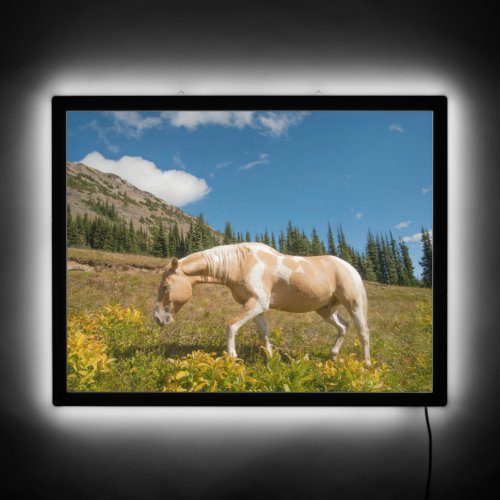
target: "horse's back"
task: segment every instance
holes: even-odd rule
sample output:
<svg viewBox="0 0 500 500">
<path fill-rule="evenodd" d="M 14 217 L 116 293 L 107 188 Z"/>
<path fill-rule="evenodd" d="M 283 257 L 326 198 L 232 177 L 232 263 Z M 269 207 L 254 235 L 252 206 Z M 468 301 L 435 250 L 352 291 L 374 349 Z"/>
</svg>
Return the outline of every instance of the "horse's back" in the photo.
<svg viewBox="0 0 500 500">
<path fill-rule="evenodd" d="M 291 312 L 307 312 L 316 310 L 332 304 L 338 300 L 346 306 L 361 302 L 360 291 L 363 286 L 361 278 L 355 268 L 340 258 L 328 255 L 303 257 L 283 254 L 265 244 L 252 242 L 234 245 L 245 253 L 245 257 L 239 272 L 239 285 L 235 285 L 233 294 L 238 291 L 238 301 L 244 300 L 247 292 L 238 288 L 244 288 L 251 294 L 256 293 L 263 302 L 267 302 L 270 308 Z"/>
<path fill-rule="evenodd" d="M 331 263 L 326 257 L 305 257 L 282 255 L 279 259 L 274 275 L 274 281 L 271 293 L 270 307 L 290 312 L 307 312 L 316 310 L 332 302 L 336 284 L 336 279 Z"/>
</svg>

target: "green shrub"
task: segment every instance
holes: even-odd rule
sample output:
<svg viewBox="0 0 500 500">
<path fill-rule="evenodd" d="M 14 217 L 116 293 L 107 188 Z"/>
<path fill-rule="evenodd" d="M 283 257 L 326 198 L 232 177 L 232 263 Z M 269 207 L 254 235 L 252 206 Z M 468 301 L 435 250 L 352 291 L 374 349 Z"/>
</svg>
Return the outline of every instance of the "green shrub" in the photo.
<svg viewBox="0 0 500 500">
<path fill-rule="evenodd" d="M 364 392 L 379 391 L 383 388 L 382 375 L 388 370 L 386 366 L 366 368 L 353 354 L 346 358 L 339 358 L 336 365 L 330 360 L 325 362 L 311 361 L 307 355 L 297 359 L 284 355 L 276 348 L 272 356 L 263 350 L 266 359 L 248 367 L 243 360 L 230 357 L 225 353 L 217 358 L 214 353 L 206 353 L 202 351 L 194 351 L 186 356 L 168 359 L 172 371 L 167 376 L 163 390 L 170 392 L 328 392 Z"/>
<path fill-rule="evenodd" d="M 115 361 L 114 358 L 110 358 L 107 353 L 108 347 L 103 335 L 102 325 L 100 323 L 98 315 L 86 313 L 84 313 L 71 317 L 68 321 L 67 346 L 68 364 L 68 391 L 87 391 L 92 389 L 99 374 L 104 373 L 109 371 L 109 365 Z"/>
<path fill-rule="evenodd" d="M 168 359 L 173 371 L 167 377 L 163 391 L 176 392 L 212 392 L 227 391 L 236 392 L 245 390 L 256 382 L 241 359 L 231 357 L 226 353 L 216 358 L 214 353 L 207 353 L 197 350 L 181 358 Z"/>
</svg>

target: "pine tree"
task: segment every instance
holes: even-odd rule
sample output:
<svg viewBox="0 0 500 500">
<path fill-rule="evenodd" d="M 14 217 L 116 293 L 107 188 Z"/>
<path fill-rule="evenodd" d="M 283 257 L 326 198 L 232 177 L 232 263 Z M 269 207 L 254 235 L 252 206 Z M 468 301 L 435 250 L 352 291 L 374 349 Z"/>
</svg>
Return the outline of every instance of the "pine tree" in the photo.
<svg viewBox="0 0 500 500">
<path fill-rule="evenodd" d="M 223 244 L 231 244 L 235 242 L 234 234 L 230 223 L 226 221 L 225 226 Z"/>
<path fill-rule="evenodd" d="M 262 242 L 263 243 L 269 246 L 270 246 L 271 243 L 268 230 L 266 228 L 261 240 Z"/>
<path fill-rule="evenodd" d="M 129 246 L 127 251 L 131 253 L 138 253 L 137 237 L 136 232 L 134 228 L 132 220 L 129 221 L 128 234 L 128 238 Z"/>
<path fill-rule="evenodd" d="M 345 260 L 353 265 L 355 264 L 355 260 L 350 247 L 348 245 L 341 225 L 339 225 L 337 231 L 337 235 L 338 247 L 339 257 Z"/>
<path fill-rule="evenodd" d="M 376 242 L 370 230 L 368 233 L 365 254 L 367 262 L 366 264 L 367 274 L 373 271 L 373 278 L 370 280 L 377 281 L 379 273 L 379 262 Z M 365 278 L 368 280 L 370 278 Z"/>
<path fill-rule="evenodd" d="M 337 250 L 334 239 L 334 237 L 332 229 L 330 225 L 330 223 L 328 223 L 327 236 L 328 250 L 328 254 L 331 255 L 336 256 L 338 255 Z"/>
<path fill-rule="evenodd" d="M 367 281 L 377 281 L 377 277 L 371 258 L 370 259 L 367 253 L 363 255 L 363 266 L 365 271 L 364 274 L 363 278 Z"/>
<path fill-rule="evenodd" d="M 323 255 L 324 253 L 322 244 L 318 236 L 316 229 L 313 226 L 311 237 L 311 245 L 310 252 L 311 250 L 311 255 Z"/>
<path fill-rule="evenodd" d="M 405 285 L 404 264 L 403 266 L 402 256 L 400 250 L 394 237 L 391 230 L 389 233 L 389 241 L 391 254 L 394 262 L 396 274 L 396 280 L 394 284 L 397 284 L 403 286 Z"/>
<path fill-rule="evenodd" d="M 123 252 L 127 252 L 130 250 L 130 246 L 128 230 L 127 226 L 124 220 L 121 220 L 119 224 L 117 224 L 118 233 L 119 237 L 119 250 L 117 250 Z"/>
<path fill-rule="evenodd" d="M 179 229 L 177 224 L 175 221 L 170 227 L 168 235 L 168 255 L 172 257 L 173 256 L 178 256 L 179 251 L 180 239 Z"/>
<path fill-rule="evenodd" d="M 294 255 L 303 255 L 304 249 L 305 244 L 302 240 L 302 235 L 298 228 L 292 225 L 291 221 L 289 221 L 287 228 L 286 242 L 287 254 Z"/>
<path fill-rule="evenodd" d="M 204 217 L 202 213 L 196 219 L 194 224 L 192 225 L 188 234 L 189 240 L 189 253 L 197 252 L 212 247 L 212 241 L 210 231 L 205 223 Z"/>
<path fill-rule="evenodd" d="M 362 279 L 366 279 L 366 273 L 367 271 L 365 266 L 365 262 L 364 258 L 362 254 L 353 250 L 352 250 L 354 257 L 354 266 L 359 273 L 361 275 Z"/>
<path fill-rule="evenodd" d="M 376 248 L 377 254 L 377 281 L 384 284 L 389 284 L 389 278 L 387 268 L 386 256 L 384 252 L 382 238 L 377 234 L 375 241 Z"/>
<path fill-rule="evenodd" d="M 278 249 L 280 253 L 286 254 L 287 253 L 286 242 L 286 238 L 284 233 L 283 230 L 280 233 L 279 239 L 278 242 Z"/>
<path fill-rule="evenodd" d="M 423 247 L 423 255 L 420 264 L 422 267 L 422 283 L 424 287 L 432 287 L 432 254 L 433 252 L 431 238 L 428 230 L 422 227 L 422 235 L 421 239 Z"/>
<path fill-rule="evenodd" d="M 301 232 L 298 236 L 298 250 L 296 254 L 297 255 L 303 256 L 307 256 L 311 255 L 311 245 L 307 237 L 304 232 Z"/>
<path fill-rule="evenodd" d="M 90 235 L 91 225 L 91 221 L 87 213 L 85 213 L 81 221 L 81 227 L 83 243 L 84 246 L 89 246 Z"/>
<path fill-rule="evenodd" d="M 69 205 L 68 204 L 67 211 L 67 245 L 70 246 L 76 246 L 78 241 L 78 237 L 77 230 L 75 223 L 73 219 Z"/>
<path fill-rule="evenodd" d="M 251 239 L 251 235 L 249 231 L 247 229 L 245 236 L 245 240 L 246 242 L 250 242 L 252 241 Z"/>
<path fill-rule="evenodd" d="M 401 238 L 399 245 L 402 258 L 403 266 L 403 270 L 404 282 L 405 286 L 416 286 L 417 281 L 414 275 L 414 269 L 412 261 L 410 256 L 408 247 Z"/>
<path fill-rule="evenodd" d="M 205 221 L 203 214 L 200 214 L 199 218 L 199 222 L 202 238 L 202 249 L 207 249 L 217 245 L 217 243 L 214 236 L 213 236 L 209 226 Z"/>
<path fill-rule="evenodd" d="M 276 251 L 277 249 L 276 241 L 275 237 L 274 232 L 271 232 L 271 243 L 272 249 L 273 247 Z"/>
<path fill-rule="evenodd" d="M 177 252 L 177 257 L 181 258 L 186 256 L 188 254 L 187 249 L 186 236 L 185 238 L 184 233 L 181 229 L 180 234 L 179 244 Z"/>
<path fill-rule="evenodd" d="M 91 229 L 89 232 L 89 246 L 94 249 L 104 249 L 106 236 L 106 228 L 103 219 L 97 218 L 92 221 L 91 225 Z M 77 215 L 77 221 L 79 219 Z"/>
<path fill-rule="evenodd" d="M 144 254 L 148 254 L 149 253 L 148 244 L 148 236 L 146 232 L 141 228 L 138 229 L 136 233 L 136 239 L 137 243 L 138 253 Z"/>
<path fill-rule="evenodd" d="M 152 255 L 160 257 L 166 257 L 168 252 L 167 253 L 168 244 L 162 222 L 161 221 L 159 227 L 154 236 L 153 242 Z"/>
<path fill-rule="evenodd" d="M 383 239 L 382 246 L 383 251 L 385 255 L 386 267 L 387 270 L 388 284 L 394 285 L 398 284 L 398 277 L 395 260 L 393 254 L 389 238 L 386 234 Z"/>
<path fill-rule="evenodd" d="M 117 235 L 117 228 L 115 224 L 111 225 L 108 221 L 103 220 L 104 241 L 103 245 L 103 249 L 107 251 L 115 251 L 116 247 Z"/>
</svg>

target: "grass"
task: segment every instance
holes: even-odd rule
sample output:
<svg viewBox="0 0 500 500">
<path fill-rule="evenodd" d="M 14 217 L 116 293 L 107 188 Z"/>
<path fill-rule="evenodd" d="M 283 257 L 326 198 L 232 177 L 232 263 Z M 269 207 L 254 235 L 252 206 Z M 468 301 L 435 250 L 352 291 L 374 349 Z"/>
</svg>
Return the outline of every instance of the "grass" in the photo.
<svg viewBox="0 0 500 500">
<path fill-rule="evenodd" d="M 242 327 L 237 335 L 236 344 L 240 362 L 225 358 L 226 345 L 225 324 L 240 308 L 226 287 L 215 285 L 202 285 L 194 288 L 193 297 L 178 314 L 174 323 L 165 327 L 158 327 L 153 320 L 153 307 L 164 259 L 75 249 L 69 249 L 70 258 L 89 265 L 98 264 L 99 271 L 68 271 L 68 317 L 78 324 L 75 335 L 88 335 L 79 342 L 99 350 L 99 355 L 79 358 L 75 363 L 87 378 L 84 386 L 77 390 L 111 391 L 212 390 L 306 390 L 373 390 L 391 392 L 427 392 L 432 390 L 432 353 L 431 291 L 427 289 L 386 286 L 367 283 L 373 369 L 364 369 L 361 362 L 361 349 L 354 328 L 350 328 L 340 353 L 339 363 L 335 366 L 329 361 L 336 330 L 315 313 L 295 314 L 269 310 L 266 316 L 276 354 L 272 359 L 267 359 L 253 321 Z M 99 371 L 98 357 L 103 356 L 102 343 L 107 346 L 106 369 Z M 80 368 L 94 358 L 96 368 Z M 122 311 L 131 311 L 132 320 Z M 347 319 L 347 313 L 341 311 L 341 316 Z M 97 327 L 85 327 L 87 323 Z"/>
<path fill-rule="evenodd" d="M 119 253 L 105 251 L 80 248 L 67 248 L 67 258 L 78 263 L 93 266 L 116 269 L 117 268 L 126 269 L 131 267 L 135 268 L 158 271 L 164 268 L 169 259 L 144 255 L 139 255 Z"/>
</svg>

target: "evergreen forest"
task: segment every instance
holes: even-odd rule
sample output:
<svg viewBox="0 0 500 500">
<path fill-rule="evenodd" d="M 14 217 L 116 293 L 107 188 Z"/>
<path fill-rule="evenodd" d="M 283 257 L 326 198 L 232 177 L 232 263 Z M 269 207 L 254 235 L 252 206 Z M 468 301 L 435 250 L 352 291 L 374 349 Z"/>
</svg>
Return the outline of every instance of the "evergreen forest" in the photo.
<svg viewBox="0 0 500 500">
<path fill-rule="evenodd" d="M 267 231 L 252 236 L 248 230 L 244 233 L 234 231 L 231 223 L 226 222 L 223 234 L 216 233 L 209 227 L 202 214 L 192 221 L 186 233 L 180 230 L 176 222 L 165 226 L 162 222 L 149 229 L 135 228 L 132 221 L 127 221 L 119 217 L 113 204 L 97 202 L 92 208 L 98 215 L 92 219 L 86 214 L 73 216 L 68 204 L 67 213 L 67 245 L 71 247 L 89 248 L 117 252 L 181 258 L 189 254 L 219 245 L 254 241 L 266 244 L 285 254 L 307 256 L 328 254 L 340 257 L 353 265 L 365 280 L 390 285 L 432 287 L 432 239 L 428 230 L 422 227 L 422 257 L 419 263 L 422 267 L 422 279 L 415 278 L 414 268 L 407 245 L 402 239 L 396 240 L 392 233 L 376 234 L 368 231 L 365 247 L 361 252 L 348 243 L 341 224 L 336 227 L 336 232 L 328 223 L 326 243 L 320 239 L 315 227 L 309 236 L 291 222 L 277 234 Z"/>
</svg>

